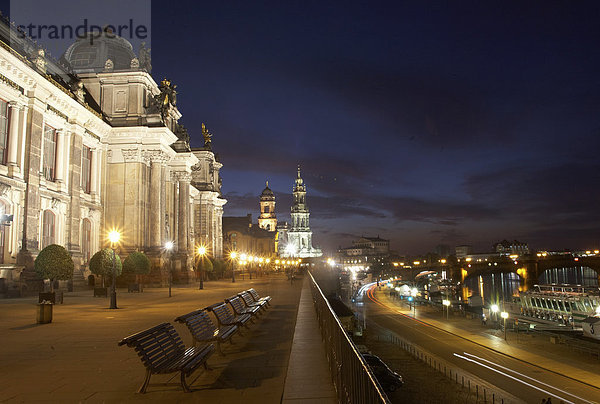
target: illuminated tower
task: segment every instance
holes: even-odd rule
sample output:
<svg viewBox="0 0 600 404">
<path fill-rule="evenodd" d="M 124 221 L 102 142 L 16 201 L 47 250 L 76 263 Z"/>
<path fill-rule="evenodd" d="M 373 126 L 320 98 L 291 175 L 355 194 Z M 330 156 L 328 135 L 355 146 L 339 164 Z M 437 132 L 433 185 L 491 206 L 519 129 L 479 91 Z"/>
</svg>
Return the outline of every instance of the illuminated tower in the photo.
<svg viewBox="0 0 600 404">
<path fill-rule="evenodd" d="M 297 176 L 293 190 L 293 205 L 291 208 L 291 227 L 287 234 L 287 242 L 286 246 L 280 246 L 286 249 L 281 255 L 295 257 L 318 257 L 322 255 L 322 250 L 312 247 L 312 231 L 310 230 L 309 219 L 310 213 L 306 201 L 306 187 L 301 177 L 300 166 L 298 166 Z"/>
<path fill-rule="evenodd" d="M 268 185 L 268 180 L 266 183 L 266 188 L 262 192 L 260 198 L 260 215 L 258 219 L 258 223 L 259 227 L 268 231 L 276 231 L 277 225 L 277 220 L 275 212 L 275 199 L 274 194 Z"/>
</svg>

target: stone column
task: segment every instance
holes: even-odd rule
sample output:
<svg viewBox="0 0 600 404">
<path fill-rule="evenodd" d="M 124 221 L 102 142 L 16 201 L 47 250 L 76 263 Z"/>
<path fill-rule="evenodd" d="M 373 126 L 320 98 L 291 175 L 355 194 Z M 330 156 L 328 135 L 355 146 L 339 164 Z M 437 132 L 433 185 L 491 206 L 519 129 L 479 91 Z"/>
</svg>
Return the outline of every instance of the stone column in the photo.
<svg viewBox="0 0 600 404">
<path fill-rule="evenodd" d="M 162 245 L 161 230 L 161 226 L 164 219 L 162 218 L 161 213 L 164 209 L 161 209 L 162 165 L 156 158 L 151 161 L 150 186 L 150 215 L 149 219 L 150 231 L 150 246 L 154 248 L 160 248 Z"/>
<path fill-rule="evenodd" d="M 64 151 L 64 132 L 61 130 L 57 130 L 56 158 L 56 163 L 55 170 L 56 168 L 55 177 L 55 181 L 59 183 L 64 183 L 64 158 L 65 160 Z"/>
<path fill-rule="evenodd" d="M 188 249 L 189 225 L 189 188 L 191 180 L 191 174 L 187 172 L 178 172 L 179 187 L 178 200 L 179 200 L 178 219 L 178 251 L 181 253 L 186 253 Z"/>
<path fill-rule="evenodd" d="M 10 131 L 9 136 L 7 165 L 10 167 L 11 174 L 16 170 L 18 170 L 17 163 L 18 154 L 19 134 L 19 121 L 20 111 L 23 106 L 15 102 L 10 102 Z"/>
</svg>

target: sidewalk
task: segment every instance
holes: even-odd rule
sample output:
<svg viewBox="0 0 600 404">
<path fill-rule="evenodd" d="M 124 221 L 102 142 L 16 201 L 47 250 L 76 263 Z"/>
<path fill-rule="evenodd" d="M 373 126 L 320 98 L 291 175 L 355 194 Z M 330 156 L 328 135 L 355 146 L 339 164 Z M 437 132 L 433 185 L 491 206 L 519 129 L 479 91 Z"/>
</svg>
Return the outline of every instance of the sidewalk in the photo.
<svg viewBox="0 0 600 404">
<path fill-rule="evenodd" d="M 40 325 L 35 323 L 37 298 L 0 299 L 0 344 L 2 351 L 0 362 L 0 402 L 134 402 L 138 401 L 231 403 L 241 401 L 248 403 L 279 403 L 282 399 L 303 282 L 288 283 L 281 274 L 250 280 L 205 282 L 205 290 L 197 290 L 197 285 L 184 288 L 173 288 L 173 297 L 169 298 L 167 288 L 146 288 L 143 293 L 128 293 L 123 289 L 118 290 L 118 310 L 108 310 L 109 298 L 92 298 L 92 291 L 65 293 L 65 303 L 54 307 L 53 323 Z M 181 391 L 178 374 L 152 376 L 151 385 L 145 395 L 135 393 L 143 380 L 145 370 L 135 351 L 130 348 L 116 346 L 121 338 L 163 322 L 171 322 L 177 316 L 219 301 L 252 286 L 262 295 L 272 295 L 272 307 L 241 336 L 234 337 L 234 345 L 224 344 L 225 358 L 215 353 L 208 362 L 213 370 L 196 372 L 189 381 L 194 392 L 186 394 Z M 185 344 L 190 345 L 192 340 L 186 327 L 178 323 L 173 323 Z M 175 381 L 175 385 L 155 385 Z"/>
<path fill-rule="evenodd" d="M 600 364 L 598 360 L 570 350 L 564 346 L 552 344 L 548 337 L 521 333 L 517 334 L 509 330 L 507 334 L 507 341 L 504 340 L 504 333 L 487 326 L 483 326 L 478 319 L 468 319 L 461 316 L 450 315 L 447 321 L 445 313 L 428 306 L 416 306 L 416 319 L 483 346 L 545 369 L 596 387 L 600 387 L 600 379 L 598 375 Z M 383 293 L 377 292 L 376 297 L 383 303 L 396 308 L 399 312 L 412 317 L 412 311 L 399 300 L 391 299 Z"/>
</svg>

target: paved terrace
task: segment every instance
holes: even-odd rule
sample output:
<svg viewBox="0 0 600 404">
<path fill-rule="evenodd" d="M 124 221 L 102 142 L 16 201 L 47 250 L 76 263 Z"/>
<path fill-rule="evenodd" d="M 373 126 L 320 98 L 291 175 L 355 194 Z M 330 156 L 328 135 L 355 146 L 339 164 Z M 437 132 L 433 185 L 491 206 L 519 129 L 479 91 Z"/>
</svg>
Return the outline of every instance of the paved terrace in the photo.
<svg viewBox="0 0 600 404">
<path fill-rule="evenodd" d="M 307 282 L 297 281 L 292 284 L 279 274 L 253 280 L 219 281 L 205 282 L 205 290 L 198 290 L 197 286 L 183 288 L 175 287 L 170 299 L 166 288 L 146 288 L 143 293 L 129 293 L 118 289 L 118 310 L 108 310 L 109 298 L 92 298 L 92 291 L 65 293 L 64 304 L 55 306 L 52 324 L 35 324 L 37 298 L 0 299 L 0 402 L 171 402 L 209 402 L 214 404 L 238 402 L 255 403 L 335 402 L 320 336 Z M 144 379 L 144 367 L 133 349 L 116 345 L 121 338 L 163 322 L 172 322 L 187 346 L 191 344 L 191 337 L 184 325 L 172 321 L 176 316 L 204 307 L 252 286 L 262 295 L 269 295 L 273 298 L 271 308 L 241 336 L 234 337 L 235 345 L 223 344 L 225 358 L 216 353 L 209 359 L 210 371 L 198 370 L 189 380 L 193 393 L 184 393 L 179 384 L 179 374 L 153 375 L 147 394 L 135 393 Z M 307 349 L 318 353 L 305 360 L 303 354 Z M 173 385 L 155 385 L 174 381 Z M 301 294 L 300 316 L 297 317 Z M 301 381 L 302 389 L 296 387 Z"/>
</svg>

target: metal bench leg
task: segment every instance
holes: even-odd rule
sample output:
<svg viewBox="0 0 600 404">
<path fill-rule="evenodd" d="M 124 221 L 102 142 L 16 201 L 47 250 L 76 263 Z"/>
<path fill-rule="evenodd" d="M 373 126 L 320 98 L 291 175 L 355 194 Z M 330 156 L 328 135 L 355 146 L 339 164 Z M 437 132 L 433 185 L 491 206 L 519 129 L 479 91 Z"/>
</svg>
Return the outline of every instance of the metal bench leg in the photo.
<svg viewBox="0 0 600 404">
<path fill-rule="evenodd" d="M 151 375 L 151 371 L 150 369 L 146 369 L 146 374 L 145 379 L 143 383 L 140 388 L 139 387 L 138 393 L 144 394 L 149 383 Z"/>
<path fill-rule="evenodd" d="M 192 392 L 192 391 L 186 382 L 186 376 L 184 372 L 182 370 L 181 373 L 181 384 L 184 391 L 185 392 L 187 393 Z"/>
</svg>

